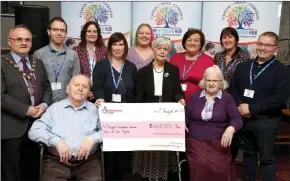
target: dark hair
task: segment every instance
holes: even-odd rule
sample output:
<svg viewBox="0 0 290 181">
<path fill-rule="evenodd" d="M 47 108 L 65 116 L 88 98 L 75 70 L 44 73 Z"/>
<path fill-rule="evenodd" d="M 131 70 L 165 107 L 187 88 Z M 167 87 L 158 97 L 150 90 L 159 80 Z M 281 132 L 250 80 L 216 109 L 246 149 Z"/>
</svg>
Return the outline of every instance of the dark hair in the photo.
<svg viewBox="0 0 290 181">
<path fill-rule="evenodd" d="M 65 46 L 68 46 L 75 43 L 75 42 L 72 38 L 68 38 L 70 39 L 67 39 L 65 44 L 67 45 Z"/>
<path fill-rule="evenodd" d="M 238 55 L 238 54 L 240 50 L 240 48 L 238 48 L 239 37 L 238 33 L 235 28 L 231 27 L 227 27 L 225 28 L 221 31 L 220 38 L 220 42 L 221 46 L 223 46 L 222 41 L 223 37 L 226 36 L 234 36 L 236 43 L 236 45 L 235 43 L 236 50 L 231 57 L 232 58 L 233 58 Z"/>
<path fill-rule="evenodd" d="M 124 42 L 125 48 L 124 53 L 122 58 L 124 59 L 122 60 L 126 60 L 126 59 L 128 52 L 128 45 L 127 41 L 125 37 L 122 33 L 118 32 L 116 32 L 112 34 L 109 39 L 108 44 L 108 48 L 109 56 L 112 56 L 112 45 L 117 42 L 122 41 Z"/>
<path fill-rule="evenodd" d="M 188 30 L 184 35 L 182 41 L 182 45 L 184 49 L 186 49 L 185 44 L 187 40 L 191 35 L 195 34 L 199 34 L 200 36 L 200 43 L 201 45 L 200 50 L 202 49 L 205 43 L 205 36 L 203 32 L 201 30 L 197 29 L 189 28 Z"/>
<path fill-rule="evenodd" d="M 261 38 L 259 37 L 266 36 L 274 38 L 276 46 L 279 42 L 279 38 L 277 34 L 273 32 L 269 31 L 263 33 L 259 36 L 258 40 Z"/>
<path fill-rule="evenodd" d="M 215 48 L 215 45 L 212 43 L 210 42 L 205 45 L 205 49 L 206 51 L 210 49 Z"/>
<path fill-rule="evenodd" d="M 58 21 L 64 23 L 66 27 L 66 32 L 68 28 L 67 29 L 67 25 L 63 18 L 59 17 L 55 17 L 49 21 L 48 25 L 48 29 L 51 29 L 51 26 L 54 21 Z"/>
<path fill-rule="evenodd" d="M 90 25 L 94 25 L 96 28 L 98 33 L 98 37 L 95 43 L 95 46 L 98 47 L 103 47 L 104 45 L 103 38 L 102 40 L 101 30 L 99 26 L 96 22 L 92 21 L 89 21 L 85 23 L 81 31 L 80 38 L 81 36 L 81 40 L 79 44 L 80 47 L 85 48 L 86 46 L 86 38 L 85 38 L 88 28 Z"/>
</svg>

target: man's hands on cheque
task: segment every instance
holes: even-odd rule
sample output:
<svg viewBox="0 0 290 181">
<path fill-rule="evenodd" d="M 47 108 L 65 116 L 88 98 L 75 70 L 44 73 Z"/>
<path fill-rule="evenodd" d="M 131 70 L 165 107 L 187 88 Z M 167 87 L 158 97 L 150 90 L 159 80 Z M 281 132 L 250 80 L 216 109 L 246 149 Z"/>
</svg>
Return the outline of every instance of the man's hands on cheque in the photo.
<svg viewBox="0 0 290 181">
<path fill-rule="evenodd" d="M 92 137 L 90 136 L 89 136 L 85 138 L 80 145 L 76 152 L 76 156 L 78 160 L 87 159 L 89 155 L 94 144 L 94 141 Z"/>
<path fill-rule="evenodd" d="M 221 146 L 226 147 L 230 146 L 232 141 L 233 136 L 235 132 L 235 128 L 232 126 L 231 126 L 227 127 L 227 128 L 222 136 L 221 142 Z"/>
<path fill-rule="evenodd" d="M 72 155 L 71 148 L 66 144 L 64 140 L 60 140 L 58 144 L 57 143 L 56 148 L 60 157 L 60 161 L 63 163 L 66 163 L 71 159 Z"/>
</svg>

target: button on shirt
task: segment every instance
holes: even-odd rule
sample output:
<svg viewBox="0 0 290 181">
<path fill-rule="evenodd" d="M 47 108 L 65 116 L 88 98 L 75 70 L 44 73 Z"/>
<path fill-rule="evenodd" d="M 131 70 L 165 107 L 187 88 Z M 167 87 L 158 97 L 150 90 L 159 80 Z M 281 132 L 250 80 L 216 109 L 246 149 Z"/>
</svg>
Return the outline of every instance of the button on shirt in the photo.
<svg viewBox="0 0 290 181">
<path fill-rule="evenodd" d="M 54 149 L 60 140 L 63 139 L 65 143 L 69 145 L 72 150 L 72 155 L 75 156 L 77 148 L 81 145 L 81 142 L 87 137 L 91 135 L 95 143 L 102 142 L 102 136 L 101 127 L 98 114 L 98 110 L 96 106 L 92 103 L 87 101 L 83 103 L 80 107 L 75 110 L 71 104 L 68 98 L 50 106 L 40 119 L 36 120 L 33 124 L 29 132 L 29 138 L 36 142 L 40 141 L 46 144 L 50 148 L 47 150 L 54 150 L 53 153 L 57 154 L 56 149 Z M 95 147 L 91 150 L 91 154 L 96 151 L 96 144 Z"/>
<path fill-rule="evenodd" d="M 58 82 L 61 82 L 61 89 L 59 90 L 53 90 L 52 104 L 53 103 L 54 103 L 64 99 L 67 98 L 66 87 L 69 83 L 72 77 L 80 74 L 80 66 L 79 59 L 77 53 L 73 50 L 69 48 L 65 48 L 65 50 L 61 52 L 58 52 L 54 50 L 51 51 L 56 70 L 58 70 L 58 68 L 62 63 L 63 62 L 65 57 L 67 58 L 66 59 L 59 75 Z M 45 68 L 47 72 L 48 78 L 51 83 L 55 83 L 55 76 L 51 61 L 49 50 L 48 46 L 46 46 L 34 52 L 34 56 L 39 59 L 43 61 Z"/>
</svg>

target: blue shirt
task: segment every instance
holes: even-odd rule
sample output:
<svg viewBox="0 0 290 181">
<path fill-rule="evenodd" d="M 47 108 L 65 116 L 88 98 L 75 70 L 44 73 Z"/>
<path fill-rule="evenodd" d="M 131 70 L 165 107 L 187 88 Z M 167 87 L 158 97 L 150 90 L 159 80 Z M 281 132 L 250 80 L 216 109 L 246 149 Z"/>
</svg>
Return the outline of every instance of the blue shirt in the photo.
<svg viewBox="0 0 290 181">
<path fill-rule="evenodd" d="M 78 147 L 79 147 L 81 143 L 86 137 L 91 136 L 95 143 L 99 143 L 102 142 L 102 134 L 98 111 L 97 107 L 93 103 L 86 101 L 79 107 L 76 109 L 74 109 L 68 98 L 51 105 L 43 115 L 40 119 L 36 120 L 29 131 L 28 135 L 30 139 L 36 142 L 43 142 L 49 147 L 48 150 L 53 153 L 57 154 L 55 147 L 59 142 L 62 138 L 68 146 L 69 145 L 74 156 Z M 96 144 L 92 150 L 91 149 L 91 154 L 96 151 Z"/>
</svg>

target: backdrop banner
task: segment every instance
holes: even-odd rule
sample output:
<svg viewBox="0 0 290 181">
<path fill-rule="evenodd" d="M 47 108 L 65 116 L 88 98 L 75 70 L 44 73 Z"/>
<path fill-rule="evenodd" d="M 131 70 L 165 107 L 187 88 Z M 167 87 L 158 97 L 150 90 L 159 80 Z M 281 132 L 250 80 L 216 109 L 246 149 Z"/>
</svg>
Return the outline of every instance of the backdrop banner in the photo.
<svg viewBox="0 0 290 181">
<path fill-rule="evenodd" d="M 93 21 L 97 22 L 100 26 L 102 35 L 104 40 L 108 40 L 111 35 L 115 32 L 120 32 L 125 35 L 129 45 L 131 41 L 130 39 L 131 21 L 131 2 L 61 2 L 61 11 L 62 17 L 66 22 L 68 26 L 68 32 L 67 37 L 75 39 L 75 44 L 78 45 L 81 29 L 84 24 L 89 21 Z"/>
<path fill-rule="evenodd" d="M 186 31 L 190 28 L 201 28 L 201 18 L 202 2 L 133 2 L 133 16 L 132 27 L 133 39 L 135 39 L 136 30 L 140 24 L 145 23 L 150 24 L 153 29 L 154 36 L 162 36 L 169 37 L 172 43 L 172 49 L 169 56 L 170 57 L 175 53 L 184 51 L 181 42 L 183 36 Z"/>
<path fill-rule="evenodd" d="M 213 43 L 215 46 L 215 52 L 222 51 L 219 40 L 222 29 L 229 26 L 233 27 L 237 30 L 240 39 L 239 44 L 245 53 L 249 55 L 252 59 L 256 57 L 256 42 L 260 34 L 266 31 L 272 31 L 279 34 L 280 17 L 281 9 L 281 2 L 249 2 L 242 1 L 238 2 L 203 2 L 202 29 L 206 37 L 207 43 Z"/>
</svg>

